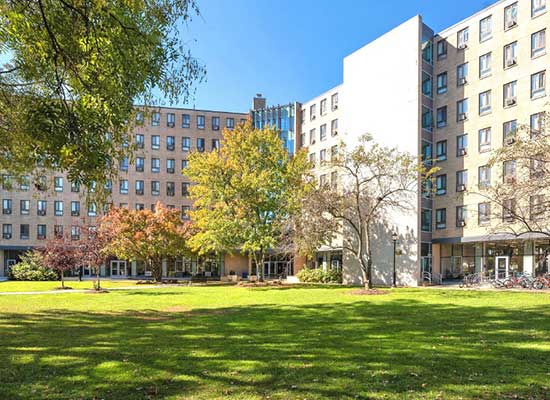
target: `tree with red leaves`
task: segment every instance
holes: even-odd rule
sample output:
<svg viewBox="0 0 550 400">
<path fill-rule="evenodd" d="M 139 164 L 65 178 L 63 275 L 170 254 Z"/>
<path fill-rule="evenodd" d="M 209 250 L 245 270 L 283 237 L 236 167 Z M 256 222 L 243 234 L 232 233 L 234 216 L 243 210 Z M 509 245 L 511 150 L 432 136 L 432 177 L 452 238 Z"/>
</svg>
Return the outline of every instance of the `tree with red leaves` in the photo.
<svg viewBox="0 0 550 400">
<path fill-rule="evenodd" d="M 109 239 L 104 248 L 104 254 L 114 255 L 121 259 L 136 261 L 141 260 L 147 261 L 151 267 L 153 278 L 159 283 L 162 279 L 162 259 L 182 256 L 190 253 L 188 243 L 192 233 L 192 225 L 190 221 L 183 221 L 178 210 L 166 208 L 158 201 L 154 211 L 146 210 L 132 210 L 125 208 L 113 208 L 101 219 L 98 229 L 99 235 L 108 235 Z"/>
<path fill-rule="evenodd" d="M 105 261 L 108 255 L 105 251 L 111 237 L 111 232 L 107 230 L 99 230 L 94 226 L 82 226 L 81 230 L 84 234 L 78 245 L 79 254 L 82 264 L 87 265 L 96 276 L 96 280 L 94 282 L 94 290 L 101 290 L 100 275 L 101 266 L 105 264 Z"/>
<path fill-rule="evenodd" d="M 65 289 L 64 276 L 65 271 L 73 270 L 80 266 L 82 263 L 80 256 L 78 247 L 68 238 L 64 236 L 57 236 L 48 241 L 44 247 L 39 250 L 43 257 L 43 264 L 48 268 L 56 271 L 60 273 L 62 288 Z"/>
</svg>

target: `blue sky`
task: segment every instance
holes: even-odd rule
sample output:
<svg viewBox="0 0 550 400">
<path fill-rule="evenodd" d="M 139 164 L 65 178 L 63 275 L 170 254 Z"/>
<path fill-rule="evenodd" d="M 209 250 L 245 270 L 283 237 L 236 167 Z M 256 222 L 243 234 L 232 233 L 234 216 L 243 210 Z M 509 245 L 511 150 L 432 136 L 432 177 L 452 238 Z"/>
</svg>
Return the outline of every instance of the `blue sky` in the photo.
<svg viewBox="0 0 550 400">
<path fill-rule="evenodd" d="M 188 26 L 181 29 L 182 39 L 189 43 L 193 52 L 207 67 L 207 82 L 198 86 L 194 101 L 177 105 L 216 110 L 247 111 L 250 107 L 253 95 L 258 92 L 267 97 L 269 104 L 285 103 L 293 100 L 305 101 L 340 83 L 342 79 L 342 58 L 416 14 L 421 14 L 427 24 L 437 32 L 496 2 L 489 0 L 469 0 L 465 1 L 439 0 L 396 0 L 392 1 L 350 0 L 198 0 L 202 16 L 194 19 Z"/>
</svg>

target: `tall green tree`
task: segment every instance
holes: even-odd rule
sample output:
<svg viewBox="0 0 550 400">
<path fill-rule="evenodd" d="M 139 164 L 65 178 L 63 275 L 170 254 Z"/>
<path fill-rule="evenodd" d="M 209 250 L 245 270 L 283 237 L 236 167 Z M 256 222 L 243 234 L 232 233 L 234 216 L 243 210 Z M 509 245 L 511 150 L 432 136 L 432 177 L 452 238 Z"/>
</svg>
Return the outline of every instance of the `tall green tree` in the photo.
<svg viewBox="0 0 550 400">
<path fill-rule="evenodd" d="M 248 122 L 231 131 L 224 131 L 221 149 L 210 153 L 193 153 L 189 159 L 189 166 L 186 173 L 195 184 L 191 186 L 191 195 L 195 203 L 191 216 L 197 232 L 190 241 L 192 248 L 199 253 L 240 251 L 251 256 L 256 264 L 258 277 L 263 280 L 263 262 L 268 251 L 276 249 L 283 239 L 285 225 L 291 216 L 300 209 L 303 196 L 308 189 L 307 176 L 309 165 L 303 151 L 290 158 L 277 131 L 271 128 L 256 129 Z"/>
<path fill-rule="evenodd" d="M 143 102 L 146 106 L 152 102 L 154 95 L 162 96 L 172 103 L 192 95 L 192 83 L 203 79 L 205 70 L 185 46 L 186 40 L 177 29 L 199 12 L 195 0 L 0 0 L 0 59 L 8 60 L 0 69 L 0 168 L 18 177 L 33 172 L 37 166 L 66 171 L 70 180 L 91 186 L 92 182 L 103 183 L 115 174 L 115 161 L 131 152 L 131 146 L 124 146 L 135 119 L 134 101 Z M 98 184 L 98 192 L 104 185 Z"/>
</svg>

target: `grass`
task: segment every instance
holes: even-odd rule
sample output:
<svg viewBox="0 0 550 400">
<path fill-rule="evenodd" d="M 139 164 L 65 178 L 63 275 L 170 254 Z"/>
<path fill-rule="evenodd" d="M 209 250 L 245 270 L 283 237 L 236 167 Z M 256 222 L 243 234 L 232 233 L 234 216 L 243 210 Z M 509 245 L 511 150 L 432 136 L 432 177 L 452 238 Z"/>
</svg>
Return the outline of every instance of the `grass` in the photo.
<svg viewBox="0 0 550 400">
<path fill-rule="evenodd" d="M 0 296 L 0 399 L 409 399 L 550 399 L 550 298 L 548 294 L 417 289 L 399 290 L 381 296 L 352 296 L 349 288 L 327 287 L 289 288 L 196 287 L 169 287 L 165 288 L 96 294 L 22 295 Z"/>
<path fill-rule="evenodd" d="M 23 292 L 50 291 L 55 290 L 61 287 L 61 281 L 4 281 L 0 283 L 0 292 Z M 102 287 L 106 288 L 127 287 L 136 285 L 136 280 L 102 280 L 100 282 Z M 93 280 L 88 279 L 83 281 L 71 280 L 65 280 L 65 286 L 74 289 L 93 289 Z"/>
</svg>

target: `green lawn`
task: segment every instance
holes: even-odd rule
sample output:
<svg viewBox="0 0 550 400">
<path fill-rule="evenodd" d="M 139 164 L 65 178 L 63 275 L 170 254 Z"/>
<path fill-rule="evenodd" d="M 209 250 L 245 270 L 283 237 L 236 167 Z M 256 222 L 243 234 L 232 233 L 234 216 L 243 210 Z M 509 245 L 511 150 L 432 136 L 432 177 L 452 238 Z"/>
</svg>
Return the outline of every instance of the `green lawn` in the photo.
<svg viewBox="0 0 550 400">
<path fill-rule="evenodd" d="M 61 281 L 4 281 L 0 283 L 0 292 L 20 292 L 43 291 L 48 291 L 55 290 L 61 286 Z M 128 287 L 137 285 L 135 280 L 101 280 L 101 286 L 105 288 Z M 91 280 L 76 281 L 70 280 L 65 280 L 65 286 L 74 289 L 93 289 L 93 281 Z"/>
<path fill-rule="evenodd" d="M 353 296 L 347 288 L 324 287 L 271 289 L 234 287 L 171 287 L 155 289 L 98 294 L 22 295 L 0 296 L 0 399 L 322 399 L 550 399 L 550 294 L 437 290 L 397 290 L 382 296 Z"/>
</svg>

